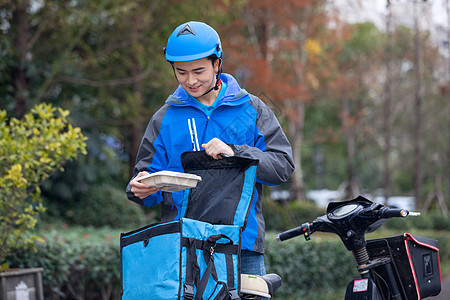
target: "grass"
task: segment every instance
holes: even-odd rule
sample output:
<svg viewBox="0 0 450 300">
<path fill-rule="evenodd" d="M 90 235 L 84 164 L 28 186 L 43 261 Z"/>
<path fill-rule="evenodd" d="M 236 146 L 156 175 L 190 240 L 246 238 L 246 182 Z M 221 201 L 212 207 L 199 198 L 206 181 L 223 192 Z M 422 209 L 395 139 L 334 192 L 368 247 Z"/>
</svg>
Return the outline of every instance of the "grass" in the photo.
<svg viewBox="0 0 450 300">
<path fill-rule="evenodd" d="M 44 237 L 47 236 L 51 236 L 55 237 L 59 240 L 84 240 L 92 242 L 115 242 L 119 243 L 120 239 L 120 233 L 128 231 L 109 227 L 80 226 L 69 225 L 63 222 L 56 222 L 54 223 L 44 223 L 40 224 L 36 230 L 37 234 Z"/>
</svg>

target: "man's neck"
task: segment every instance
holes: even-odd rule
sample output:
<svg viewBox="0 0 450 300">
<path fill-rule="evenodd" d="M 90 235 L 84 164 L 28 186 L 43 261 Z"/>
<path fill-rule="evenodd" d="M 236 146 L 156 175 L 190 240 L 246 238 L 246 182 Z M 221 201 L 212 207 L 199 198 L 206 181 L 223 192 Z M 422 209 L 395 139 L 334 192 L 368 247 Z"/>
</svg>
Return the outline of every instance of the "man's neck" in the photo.
<svg viewBox="0 0 450 300">
<path fill-rule="evenodd" d="M 199 101 L 203 104 L 207 106 L 208 106 L 212 105 L 215 101 L 220 92 L 222 85 L 219 85 L 219 89 L 215 90 L 216 89 L 213 89 L 208 93 L 200 97 L 196 98 Z"/>
</svg>

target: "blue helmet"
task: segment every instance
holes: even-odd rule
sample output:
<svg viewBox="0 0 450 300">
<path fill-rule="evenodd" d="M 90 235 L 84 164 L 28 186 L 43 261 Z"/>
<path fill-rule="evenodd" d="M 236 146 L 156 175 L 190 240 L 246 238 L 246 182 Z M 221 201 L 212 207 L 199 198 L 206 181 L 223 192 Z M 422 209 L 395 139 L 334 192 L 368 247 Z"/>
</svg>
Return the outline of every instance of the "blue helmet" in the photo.
<svg viewBox="0 0 450 300">
<path fill-rule="evenodd" d="M 165 57 L 170 62 L 180 62 L 191 61 L 204 58 L 214 54 L 218 58 L 222 59 L 222 45 L 218 33 L 210 26 L 201 22 L 191 21 L 178 26 L 170 36 L 169 36 L 165 50 Z"/>
</svg>

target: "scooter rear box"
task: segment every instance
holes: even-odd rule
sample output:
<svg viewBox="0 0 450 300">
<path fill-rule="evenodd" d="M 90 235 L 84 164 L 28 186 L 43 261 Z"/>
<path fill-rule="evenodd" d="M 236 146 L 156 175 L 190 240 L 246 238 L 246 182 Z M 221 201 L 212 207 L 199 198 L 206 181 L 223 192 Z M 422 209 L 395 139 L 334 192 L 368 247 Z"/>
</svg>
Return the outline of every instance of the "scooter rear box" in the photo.
<svg viewBox="0 0 450 300">
<path fill-rule="evenodd" d="M 407 233 L 387 238 L 368 240 L 366 246 L 371 260 L 383 257 L 390 257 L 393 263 L 396 279 L 404 299 L 423 299 L 427 297 L 438 295 L 441 289 L 441 277 L 439 256 L 438 241 L 424 237 L 414 235 Z M 373 271 L 380 272 L 382 276 L 383 268 L 378 267 Z M 377 285 L 382 286 L 383 282 L 378 279 Z"/>
</svg>

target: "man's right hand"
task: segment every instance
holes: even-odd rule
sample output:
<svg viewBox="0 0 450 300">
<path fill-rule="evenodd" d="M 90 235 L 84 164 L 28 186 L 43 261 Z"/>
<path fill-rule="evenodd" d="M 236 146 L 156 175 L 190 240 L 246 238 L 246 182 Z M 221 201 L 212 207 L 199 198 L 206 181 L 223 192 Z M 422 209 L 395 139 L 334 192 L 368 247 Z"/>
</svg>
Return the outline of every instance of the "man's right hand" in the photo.
<svg viewBox="0 0 450 300">
<path fill-rule="evenodd" d="M 148 197 L 148 196 L 157 192 L 161 190 L 159 188 L 151 187 L 145 184 L 138 181 L 139 178 L 150 173 L 143 171 L 143 172 L 139 172 L 137 176 L 130 182 L 131 190 L 132 193 L 137 197 L 141 199 Z"/>
</svg>

